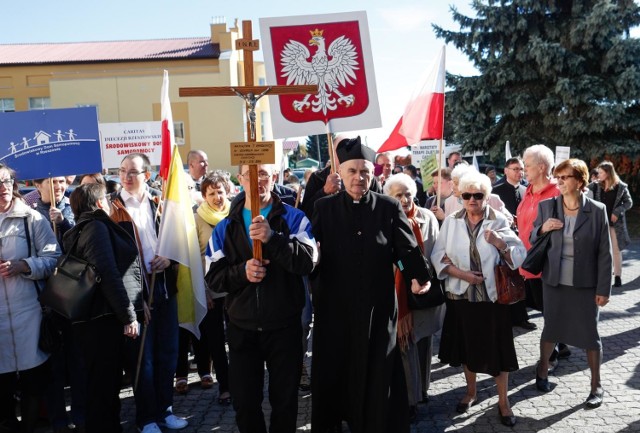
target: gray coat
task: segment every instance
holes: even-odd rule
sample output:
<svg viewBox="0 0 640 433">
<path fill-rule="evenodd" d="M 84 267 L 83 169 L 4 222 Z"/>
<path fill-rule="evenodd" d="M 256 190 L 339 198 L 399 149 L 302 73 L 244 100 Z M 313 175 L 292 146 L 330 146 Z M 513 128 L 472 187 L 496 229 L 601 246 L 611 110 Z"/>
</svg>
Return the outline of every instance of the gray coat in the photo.
<svg viewBox="0 0 640 433">
<path fill-rule="evenodd" d="M 573 236 L 575 253 L 574 258 L 573 287 L 595 287 L 597 295 L 610 297 L 611 289 L 612 261 L 611 244 L 605 205 L 588 198 L 582 193 L 581 198 L 581 205 L 578 211 Z M 563 235 L 563 230 L 554 230 L 551 234 L 550 244 L 542 273 L 542 279 L 547 285 L 555 286 L 559 284 Z M 539 203 L 537 217 L 533 225 L 530 240 L 532 245 L 539 236 L 539 231 L 545 221 L 553 216 L 553 207 L 556 206 L 557 218 L 564 222 L 564 215 L 561 197 L 545 200 Z"/>
<path fill-rule="evenodd" d="M 628 233 L 625 214 L 633 205 L 633 202 L 629 192 L 628 185 L 620 180 L 613 209 L 612 214 L 617 216 L 618 220 L 612 225 L 615 231 L 619 249 L 624 250 L 630 241 L 630 238 Z M 602 202 L 601 196 L 603 189 L 599 183 L 595 182 L 589 185 L 589 189 L 593 192 L 593 197 L 595 201 Z"/>
<path fill-rule="evenodd" d="M 0 277 L 0 374 L 31 369 L 47 361 L 48 355 L 38 349 L 39 328 L 41 319 L 41 309 L 34 283 L 47 278 L 53 272 L 60 249 L 49 223 L 40 213 L 30 208 L 20 199 L 14 199 L 13 206 L 0 222 L 0 256 L 4 260 L 16 261 L 26 260 L 32 272 L 7 278 Z M 25 226 L 25 216 L 29 228 L 31 243 L 31 257 L 28 253 L 29 247 L 26 241 Z"/>
</svg>

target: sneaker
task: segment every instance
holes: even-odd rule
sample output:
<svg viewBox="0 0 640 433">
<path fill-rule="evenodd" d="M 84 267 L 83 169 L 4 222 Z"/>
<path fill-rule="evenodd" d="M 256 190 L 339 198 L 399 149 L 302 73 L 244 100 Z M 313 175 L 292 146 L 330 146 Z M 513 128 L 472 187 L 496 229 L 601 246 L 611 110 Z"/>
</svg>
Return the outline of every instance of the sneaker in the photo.
<svg viewBox="0 0 640 433">
<path fill-rule="evenodd" d="M 139 433 L 162 433 L 161 429 L 159 428 L 158 424 L 154 423 L 150 423 L 145 425 L 142 429 L 138 428 Z"/>
<path fill-rule="evenodd" d="M 178 430 L 184 428 L 188 425 L 188 421 L 186 419 L 178 417 L 172 414 L 171 414 L 164 418 L 164 421 L 160 422 L 159 424 L 167 428 L 174 430 Z M 145 433 L 147 432 L 142 432 Z"/>
</svg>

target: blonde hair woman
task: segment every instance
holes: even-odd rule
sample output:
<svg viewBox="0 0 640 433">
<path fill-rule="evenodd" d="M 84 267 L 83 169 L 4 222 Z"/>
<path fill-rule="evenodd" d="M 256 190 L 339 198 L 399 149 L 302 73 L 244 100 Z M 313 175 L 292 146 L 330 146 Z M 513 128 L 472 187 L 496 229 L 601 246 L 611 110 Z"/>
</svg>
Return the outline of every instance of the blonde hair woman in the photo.
<svg viewBox="0 0 640 433">
<path fill-rule="evenodd" d="M 597 174 L 598 178 L 597 182 L 591 183 L 588 188 L 593 192 L 594 200 L 601 202 L 606 206 L 612 245 L 614 281 L 614 287 L 621 287 L 621 271 L 622 257 L 621 250 L 625 249 L 630 241 L 627 229 L 625 214 L 627 210 L 631 208 L 633 204 L 627 184 L 621 181 L 612 163 L 608 161 L 603 161 L 597 167 Z"/>
</svg>

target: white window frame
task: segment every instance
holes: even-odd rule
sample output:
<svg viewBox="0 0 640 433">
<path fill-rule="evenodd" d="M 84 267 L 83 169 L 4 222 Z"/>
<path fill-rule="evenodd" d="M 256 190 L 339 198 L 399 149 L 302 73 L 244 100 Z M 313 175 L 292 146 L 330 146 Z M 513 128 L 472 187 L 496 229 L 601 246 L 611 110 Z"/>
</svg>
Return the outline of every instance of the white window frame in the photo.
<svg viewBox="0 0 640 433">
<path fill-rule="evenodd" d="M 0 112 L 15 112 L 15 102 L 14 98 L 0 98 Z"/>
<path fill-rule="evenodd" d="M 51 102 L 50 97 L 30 97 L 29 100 L 29 110 L 39 110 L 51 108 Z M 37 102 L 39 104 L 34 104 Z"/>
</svg>

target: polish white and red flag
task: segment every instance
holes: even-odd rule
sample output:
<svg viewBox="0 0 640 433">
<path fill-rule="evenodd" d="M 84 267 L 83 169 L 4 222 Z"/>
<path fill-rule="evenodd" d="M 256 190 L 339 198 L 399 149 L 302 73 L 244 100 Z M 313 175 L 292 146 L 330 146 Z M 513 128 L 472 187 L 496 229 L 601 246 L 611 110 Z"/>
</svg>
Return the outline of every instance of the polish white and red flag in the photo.
<svg viewBox="0 0 640 433">
<path fill-rule="evenodd" d="M 161 158 L 159 175 L 165 183 L 168 178 L 171 162 L 172 153 L 175 145 L 175 140 L 174 127 L 170 102 L 169 97 L 169 80 L 168 71 L 164 69 L 163 83 L 161 93 Z"/>
<path fill-rule="evenodd" d="M 420 85 L 415 89 L 406 107 L 403 115 L 388 138 L 378 150 L 378 153 L 397 149 L 418 143 L 423 140 L 443 139 L 444 122 L 444 94 L 446 73 L 445 68 L 445 46 L 443 46 L 439 55 L 435 60 L 426 77 L 420 81 Z"/>
</svg>

